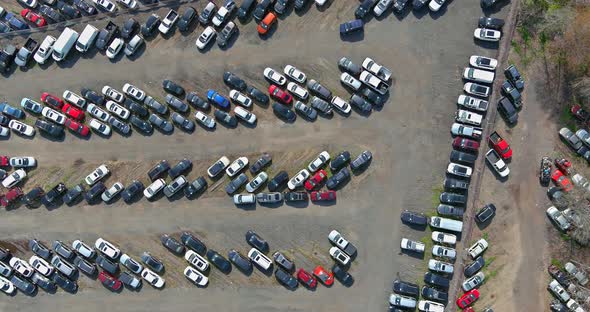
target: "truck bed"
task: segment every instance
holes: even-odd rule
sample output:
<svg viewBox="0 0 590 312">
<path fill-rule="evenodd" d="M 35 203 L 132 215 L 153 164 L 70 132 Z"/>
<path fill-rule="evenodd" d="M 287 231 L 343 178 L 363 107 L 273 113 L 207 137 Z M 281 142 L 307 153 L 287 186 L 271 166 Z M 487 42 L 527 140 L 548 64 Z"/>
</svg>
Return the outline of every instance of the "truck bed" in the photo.
<svg viewBox="0 0 590 312">
<path fill-rule="evenodd" d="M 31 51 L 32 51 L 37 47 L 38 43 L 37 41 L 31 38 L 28 38 L 23 47 L 28 50 Z"/>
</svg>

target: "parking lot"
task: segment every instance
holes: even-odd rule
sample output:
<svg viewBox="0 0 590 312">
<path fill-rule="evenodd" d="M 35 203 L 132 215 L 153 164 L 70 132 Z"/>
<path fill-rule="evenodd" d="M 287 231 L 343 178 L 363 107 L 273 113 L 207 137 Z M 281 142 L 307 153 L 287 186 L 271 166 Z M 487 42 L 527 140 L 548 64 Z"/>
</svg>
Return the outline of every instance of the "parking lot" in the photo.
<svg viewBox="0 0 590 312">
<path fill-rule="evenodd" d="M 114 134 L 109 139 L 93 135 L 88 141 L 71 135 L 57 142 L 38 136 L 31 140 L 14 135 L 0 143 L 4 154 L 36 157 L 39 165 L 23 187 L 25 192 L 39 183 L 53 183 L 66 179 L 73 183 L 101 163 L 108 163 L 114 171 L 105 184 L 146 178 L 147 169 L 162 158 L 174 163 L 186 156 L 195 163 L 188 180 L 205 174 L 204 169 L 223 154 L 233 158 L 247 154 L 252 160 L 263 151 L 273 154 L 273 170 L 287 170 L 291 174 L 302 168 L 322 150 L 329 150 L 333 154 L 345 149 L 355 156 L 363 150 L 370 150 L 375 157 L 368 169 L 345 186 L 334 205 L 282 206 L 271 208 L 258 205 L 254 210 L 237 209 L 228 197 L 212 186 L 199 200 L 143 200 L 128 206 L 120 200 L 112 204 L 64 206 L 51 210 L 42 207 L 33 211 L 23 206 L 1 213 L 0 226 L 4 244 L 22 245 L 24 240 L 35 237 L 44 241 L 106 238 L 137 256 L 145 249 L 161 256 L 166 264 L 167 287 L 162 292 L 145 287 L 139 292 L 110 293 L 97 282 L 81 276 L 79 293 L 49 295 L 41 291 L 33 298 L 21 294 L 0 303 L 0 311 L 37 311 L 45 306 L 60 311 L 104 311 L 105 304 L 126 311 L 198 309 L 232 311 L 382 311 L 386 309 L 392 281 L 396 276 L 423 284 L 424 262 L 399 253 L 399 242 L 402 236 L 419 240 L 424 234 L 400 225 L 399 216 L 401 209 L 431 211 L 434 189 L 440 188 L 451 147 L 449 131 L 462 85 L 461 72 L 471 54 L 494 56 L 497 51 L 478 47 L 471 38 L 481 12 L 478 2 L 448 2 L 439 14 L 407 12 L 401 16 L 389 13 L 381 20 L 372 19 L 365 27 L 364 36 L 348 41 L 340 40 L 337 27 L 340 23 L 353 18 L 356 2 L 334 1 L 324 10 L 320 11 L 313 4 L 303 15 L 293 11 L 279 21 L 276 31 L 266 40 L 258 38 L 253 20 L 245 25 L 238 22 L 239 34 L 226 51 L 215 47 L 204 53 L 198 52 L 194 43 L 203 26 L 186 35 L 177 32 L 166 39 L 160 36 L 148 42 L 142 54 L 133 60 L 123 57 L 111 62 L 102 54 L 92 50 L 88 56 L 73 55 L 65 64 L 33 67 L 25 72 L 19 70 L 1 79 L 0 99 L 16 104 L 24 97 L 38 98 L 45 91 L 60 94 L 66 89 L 77 91 L 84 86 L 98 91 L 105 84 L 120 88 L 126 81 L 162 98 L 161 81 L 166 78 L 181 82 L 187 90 L 204 94 L 208 88 L 229 93 L 222 79 L 223 72 L 230 70 L 263 91 L 269 86 L 261 74 L 265 67 L 281 68 L 290 63 L 343 98 L 350 96 L 339 81 L 338 60 L 344 55 L 359 64 L 367 55 L 392 70 L 394 76 L 388 102 L 366 117 L 354 112 L 348 117 L 338 115 L 309 122 L 300 117 L 292 124 L 285 123 L 274 116 L 271 108 L 254 104 L 253 111 L 260 119 L 254 128 L 240 124 L 235 130 L 220 126 L 212 132 L 198 126 L 194 133 L 184 133 L 177 128 L 170 136 L 157 132 L 148 137 L 134 132 L 129 138 Z M 184 259 L 174 257 L 157 241 L 160 234 L 191 230 L 209 246 L 225 254 L 233 247 L 245 254 L 247 248 L 243 234 L 253 228 L 269 242 L 271 250 L 284 250 L 294 258 L 296 265 L 311 270 L 318 264 L 331 268 L 327 236 L 331 229 L 337 229 L 358 247 L 359 253 L 350 270 L 356 282 L 348 289 L 337 282 L 330 288 L 319 286 L 314 292 L 301 288 L 291 292 L 280 286 L 275 279 L 255 270 L 250 278 L 235 270 L 227 276 L 212 269 L 208 288 L 196 288 L 183 278 Z M 148 15 L 142 12 L 135 17 L 143 23 Z M 205 3 L 198 2 L 193 5 L 199 10 Z"/>
</svg>

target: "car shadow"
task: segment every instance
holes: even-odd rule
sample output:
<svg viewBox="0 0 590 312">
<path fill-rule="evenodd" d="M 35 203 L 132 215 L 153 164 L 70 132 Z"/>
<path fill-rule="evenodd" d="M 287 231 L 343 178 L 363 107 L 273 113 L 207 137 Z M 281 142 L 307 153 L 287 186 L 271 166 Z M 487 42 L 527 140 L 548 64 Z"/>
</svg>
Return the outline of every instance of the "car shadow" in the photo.
<svg viewBox="0 0 590 312">
<path fill-rule="evenodd" d="M 304 6 L 299 9 L 298 9 L 293 6 L 293 10 L 297 16 L 301 17 L 305 15 L 309 10 L 315 1 L 311 0 L 308 0 L 304 5 Z"/>
<path fill-rule="evenodd" d="M 56 62 L 57 66 L 63 69 L 66 68 L 72 68 L 82 56 L 80 53 L 70 53 L 66 58 L 60 62 Z"/>
<path fill-rule="evenodd" d="M 333 200 L 326 200 L 312 202 L 316 205 L 319 206 L 333 206 L 337 204 L 337 199 Z"/>
<path fill-rule="evenodd" d="M 510 4 L 512 2 L 508 0 L 503 0 L 493 5 L 492 7 L 488 8 L 482 8 L 483 13 L 486 17 L 490 17 L 490 16 L 499 12 L 506 6 Z"/>
<path fill-rule="evenodd" d="M 345 34 L 340 34 L 340 39 L 345 42 L 359 42 L 364 40 L 364 30 L 360 31 L 358 31 L 351 34 L 343 35 Z"/>
<path fill-rule="evenodd" d="M 266 34 L 262 35 L 261 34 L 257 32 L 258 36 L 261 40 L 265 41 L 272 38 L 275 32 L 279 29 L 279 25 L 280 21 L 278 19 L 277 22 L 272 25 L 272 27 L 268 30 Z"/>
<path fill-rule="evenodd" d="M 477 39 L 474 36 L 473 39 L 474 44 L 482 48 L 494 50 L 498 50 L 499 46 L 499 41 L 488 41 Z"/>
<path fill-rule="evenodd" d="M 281 207 L 283 204 L 283 200 L 280 200 L 282 201 L 271 203 L 257 203 L 261 206 L 266 208 L 270 208 L 275 209 Z"/>
<path fill-rule="evenodd" d="M 134 54 L 125 57 L 131 61 L 134 61 L 140 58 L 145 52 L 147 48 L 145 41 Z"/>
<path fill-rule="evenodd" d="M 288 206 L 295 208 L 307 208 L 309 205 L 309 200 L 304 200 L 306 201 L 297 201 L 289 202 L 285 201 L 285 205 Z"/>
</svg>

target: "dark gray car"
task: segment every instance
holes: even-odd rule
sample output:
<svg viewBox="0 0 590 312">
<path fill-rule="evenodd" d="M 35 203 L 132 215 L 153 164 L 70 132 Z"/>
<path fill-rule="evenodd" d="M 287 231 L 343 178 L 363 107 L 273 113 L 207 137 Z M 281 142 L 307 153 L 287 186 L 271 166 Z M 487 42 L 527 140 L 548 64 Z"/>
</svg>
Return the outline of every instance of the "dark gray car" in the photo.
<svg viewBox="0 0 590 312">
<path fill-rule="evenodd" d="M 426 272 L 424 276 L 424 282 L 428 284 L 436 286 L 442 288 L 448 289 L 450 284 L 450 280 L 448 278 L 444 277 L 441 275 L 430 272 Z"/>
<path fill-rule="evenodd" d="M 118 272 L 119 268 L 118 264 L 113 262 L 112 262 L 105 257 L 101 255 L 98 255 L 95 261 L 98 266 L 104 270 L 111 274 L 115 274 Z"/>
<path fill-rule="evenodd" d="M 75 201 L 85 190 L 84 186 L 82 184 L 78 184 L 68 191 L 66 195 L 63 198 L 64 203 L 68 205 L 69 205 Z"/>
<path fill-rule="evenodd" d="M 231 181 L 225 188 L 226 194 L 231 195 L 237 191 L 241 186 L 245 184 L 248 180 L 247 176 L 243 173 L 241 173 L 241 174 Z"/>
<path fill-rule="evenodd" d="M 224 111 L 216 109 L 214 113 L 214 117 L 219 121 L 229 127 L 236 127 L 238 122 L 236 117 L 231 115 L 228 113 Z"/>
<path fill-rule="evenodd" d="M 442 216 L 447 216 L 451 217 L 462 218 L 464 214 L 465 210 L 462 208 L 457 207 L 450 205 L 443 204 L 439 204 L 437 208 L 437 213 Z"/>
<path fill-rule="evenodd" d="M 113 128 L 122 134 L 125 135 L 129 134 L 131 129 L 130 125 L 126 123 L 120 121 L 116 118 L 112 116 L 110 118 L 109 116 L 108 122 L 112 127 Z"/>
<path fill-rule="evenodd" d="M 345 57 L 343 57 L 339 60 L 338 64 L 340 68 L 348 72 L 354 76 L 356 76 L 360 75 L 361 71 L 361 67 L 356 64 L 355 64 L 349 59 Z"/>
<path fill-rule="evenodd" d="M 143 183 L 137 180 L 133 180 L 125 189 L 122 193 L 121 196 L 126 203 L 130 202 L 134 199 L 144 190 L 144 186 Z"/>
<path fill-rule="evenodd" d="M 52 248 L 56 254 L 57 254 L 67 260 L 68 260 L 72 259 L 75 255 L 75 253 L 66 245 L 62 242 L 58 240 L 57 240 L 52 243 Z"/>
<path fill-rule="evenodd" d="M 190 199 L 191 198 L 196 195 L 196 194 L 201 193 L 206 189 L 208 184 L 206 179 L 202 176 L 200 176 L 187 186 L 184 190 L 185 197 Z"/>
<path fill-rule="evenodd" d="M 183 102 L 178 98 L 171 94 L 167 94 L 169 95 L 166 95 L 166 103 L 171 107 L 176 110 L 184 113 L 184 112 L 188 111 L 188 104 L 187 104 Z"/>
<path fill-rule="evenodd" d="M 251 272 L 253 267 L 251 261 L 236 250 L 233 249 L 228 252 L 228 257 L 231 262 L 243 272 L 247 272 L 245 273 Z"/>
<path fill-rule="evenodd" d="M 171 123 L 159 116 L 154 114 L 151 114 L 148 120 L 153 126 L 157 127 L 163 131 L 168 133 L 173 131 L 173 126 Z"/>
<path fill-rule="evenodd" d="M 369 150 L 365 150 L 355 159 L 351 162 L 350 166 L 352 170 L 357 170 L 368 165 L 372 158 L 372 154 Z"/>
<path fill-rule="evenodd" d="M 271 179 L 268 184 L 268 190 L 272 192 L 276 191 L 288 181 L 289 179 L 288 173 L 285 171 L 281 171 Z"/>
<path fill-rule="evenodd" d="M 145 104 L 157 113 L 160 114 L 165 114 L 167 111 L 167 107 L 156 100 L 152 97 L 150 96 L 146 96 L 146 97 L 144 100 L 144 104 Z"/>
<path fill-rule="evenodd" d="M 56 285 L 53 281 L 42 275 L 36 272 L 32 275 L 31 280 L 32 282 L 49 293 L 53 293 L 57 290 L 57 286 Z"/>
<path fill-rule="evenodd" d="M 427 218 L 424 214 L 420 213 L 413 212 L 406 210 L 404 210 L 401 214 L 401 218 L 402 222 L 410 224 L 419 225 L 425 225 L 429 222 Z"/>
<path fill-rule="evenodd" d="M 74 293 L 77 291 L 78 287 L 77 283 L 67 278 L 61 274 L 56 272 L 53 276 L 53 281 L 61 288 L 70 293 Z"/>
<path fill-rule="evenodd" d="M 448 301 L 448 293 L 427 286 L 423 286 L 421 290 L 422 297 L 426 298 L 426 299 L 440 302 L 445 303 Z"/>
<path fill-rule="evenodd" d="M 249 169 L 252 174 L 256 174 L 259 172 L 267 165 L 272 161 L 272 156 L 268 153 L 263 153 L 261 156 Z"/>
<path fill-rule="evenodd" d="M 445 189 L 450 190 L 456 190 L 467 191 L 469 187 L 469 183 L 467 181 L 455 179 L 453 178 L 445 178 L 444 182 L 443 184 Z"/>
<path fill-rule="evenodd" d="M 326 183 L 326 187 L 331 190 L 333 190 L 337 188 L 344 182 L 350 178 L 350 171 L 345 167 L 340 170 L 335 174 L 328 179 Z"/>
<path fill-rule="evenodd" d="M 119 276 L 119 280 L 125 285 L 130 288 L 134 290 L 138 290 L 141 285 L 141 280 L 137 278 L 133 275 L 128 272 L 122 272 Z"/>
<path fill-rule="evenodd" d="M 473 166 L 477 158 L 477 155 L 461 152 L 456 150 L 452 150 L 450 154 L 450 161 L 453 162 L 465 164 L 471 166 Z"/>
<path fill-rule="evenodd" d="M 441 193 L 439 198 L 441 203 L 454 205 L 452 204 L 465 205 L 466 203 L 466 198 L 464 195 L 455 193 L 448 192 L 445 192 Z"/>
<path fill-rule="evenodd" d="M 130 120 L 131 124 L 145 134 L 150 134 L 153 132 L 153 128 L 151 124 L 150 123 L 143 120 L 134 115 L 133 114 L 130 118 Z"/>
<path fill-rule="evenodd" d="M 28 281 L 26 279 L 15 274 L 10 280 L 18 290 L 30 296 L 34 294 L 36 290 L 36 286 Z"/>
<path fill-rule="evenodd" d="M 190 132 L 194 130 L 195 124 L 194 122 L 175 112 L 171 114 L 171 117 L 172 121 L 182 129 L 182 130 Z"/>
<path fill-rule="evenodd" d="M 360 96 L 356 94 L 353 94 L 350 99 L 350 104 L 363 114 L 367 114 L 371 112 L 372 108 L 372 105 L 366 100 Z"/>
<path fill-rule="evenodd" d="M 277 251 L 273 254 L 273 258 L 276 264 L 280 266 L 288 272 L 293 272 L 295 265 L 293 261 L 285 256 L 284 254 L 279 251 Z"/>
<path fill-rule="evenodd" d="M 475 217 L 475 221 L 480 224 L 481 224 L 486 222 L 494 216 L 496 211 L 496 208 L 494 204 L 487 204 L 479 211 L 477 213 Z"/>
<path fill-rule="evenodd" d="M 247 94 L 249 95 L 255 100 L 263 104 L 268 104 L 270 99 L 269 98 L 265 93 L 256 88 L 251 86 L 247 86 L 246 89 Z"/>
<path fill-rule="evenodd" d="M 162 236 L 161 234 L 160 240 L 163 246 L 167 248 L 168 250 L 177 255 L 180 255 L 184 253 L 185 249 L 183 245 L 178 241 L 172 237 L 167 234 L 163 234 Z"/>
<path fill-rule="evenodd" d="M 82 272 L 88 275 L 89 276 L 93 276 L 97 273 L 97 269 L 95 265 L 94 264 L 89 262 L 82 258 L 82 257 L 79 256 L 74 259 L 74 265 Z"/>
<path fill-rule="evenodd" d="M 311 106 L 317 110 L 325 115 L 332 115 L 333 112 L 331 107 L 329 103 L 318 97 L 314 96 L 311 100 Z"/>
<path fill-rule="evenodd" d="M 285 286 L 290 289 L 294 289 L 298 286 L 298 282 L 297 279 L 287 272 L 280 268 L 277 268 L 275 272 L 275 276 L 277 280 L 278 281 Z"/>
<path fill-rule="evenodd" d="M 269 246 L 267 241 L 265 240 L 253 230 L 248 230 L 245 235 L 245 239 L 248 244 L 257 249 L 263 253 L 267 253 L 269 250 Z"/>
<path fill-rule="evenodd" d="M 296 101 L 294 105 L 296 111 L 299 112 L 302 116 L 311 121 L 314 121 L 317 117 L 317 111 L 313 108 L 309 106 L 306 105 L 300 101 Z"/>
<path fill-rule="evenodd" d="M 398 279 L 396 279 L 393 283 L 392 288 L 395 293 L 408 296 L 415 297 L 417 298 L 419 295 L 419 286 L 416 284 L 408 282 Z"/>
<path fill-rule="evenodd" d="M 133 100 L 129 98 L 125 98 L 123 105 L 133 113 L 139 116 L 140 117 L 145 117 L 148 115 L 148 111 L 142 104 L 138 103 Z"/>
<path fill-rule="evenodd" d="M 202 110 L 206 110 L 209 109 L 209 103 L 198 96 L 196 92 L 190 92 L 189 94 L 188 92 L 186 99 L 188 103 L 196 108 L 198 108 Z"/>
<path fill-rule="evenodd" d="M 264 203 L 268 204 L 273 203 L 277 203 L 282 201 L 282 193 L 278 192 L 265 193 L 264 192 L 256 194 L 256 199 L 258 203 Z"/>
<path fill-rule="evenodd" d="M 48 261 L 51 257 L 51 253 L 52 254 L 51 250 L 41 242 L 36 239 L 33 239 L 29 240 L 28 245 L 32 252 L 36 255 Z"/>
<path fill-rule="evenodd" d="M 485 263 L 483 256 L 479 256 L 475 261 L 465 266 L 464 271 L 464 275 L 467 277 L 471 277 L 484 267 Z"/>
<path fill-rule="evenodd" d="M 155 272 L 157 273 L 161 273 L 162 272 L 164 268 L 164 264 L 158 259 L 153 256 L 149 253 L 148 252 L 144 252 L 141 256 L 141 260 L 151 269 Z"/>
<path fill-rule="evenodd" d="M 368 88 L 366 88 L 361 91 L 361 95 L 365 97 L 368 100 L 374 105 L 378 106 L 382 106 L 385 102 L 385 99 L 383 95 L 381 95 L 374 91 Z"/>
<path fill-rule="evenodd" d="M 220 48 L 226 48 L 228 43 L 231 39 L 234 34 L 237 33 L 237 27 L 233 21 L 229 21 L 219 33 L 217 37 L 217 43 Z"/>
<path fill-rule="evenodd" d="M 205 244 L 192 234 L 188 232 L 183 232 L 180 237 L 181 240 L 184 245 L 188 248 L 200 254 L 200 255 L 204 255 L 207 249 Z"/>
<path fill-rule="evenodd" d="M 192 161 L 186 158 L 185 158 L 180 161 L 168 171 L 168 174 L 171 179 L 175 179 L 176 178 L 187 171 L 192 165 Z"/>
<path fill-rule="evenodd" d="M 332 92 L 320 84 L 320 83 L 313 79 L 312 79 L 307 82 L 307 86 L 310 91 L 315 94 L 319 97 L 326 101 L 331 101 L 332 97 Z"/>
</svg>

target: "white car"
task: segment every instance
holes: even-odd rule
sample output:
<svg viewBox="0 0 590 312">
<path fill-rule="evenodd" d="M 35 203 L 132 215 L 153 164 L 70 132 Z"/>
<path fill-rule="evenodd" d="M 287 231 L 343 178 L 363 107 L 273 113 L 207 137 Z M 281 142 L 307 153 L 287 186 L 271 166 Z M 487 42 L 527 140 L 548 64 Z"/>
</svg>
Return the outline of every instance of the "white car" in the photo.
<svg viewBox="0 0 590 312">
<path fill-rule="evenodd" d="M 234 109 L 234 114 L 239 118 L 245 121 L 250 124 L 254 124 L 256 122 L 257 118 L 255 114 L 237 105 Z"/>
<path fill-rule="evenodd" d="M 258 189 L 268 178 L 268 175 L 263 171 L 262 171 L 251 181 L 246 185 L 246 191 L 250 193 L 252 193 Z"/>
<path fill-rule="evenodd" d="M 72 248 L 78 252 L 79 254 L 88 259 L 90 259 L 94 257 L 95 253 L 95 251 L 88 245 L 80 240 L 76 240 L 72 242 Z"/>
<path fill-rule="evenodd" d="M 101 195 L 101 198 L 105 203 L 110 201 L 118 194 L 122 191 L 123 191 L 124 187 L 122 183 L 118 182 L 116 182 L 108 189 Z"/>
<path fill-rule="evenodd" d="M 548 208 L 546 212 L 550 219 L 558 226 L 560 230 L 564 231 L 568 230 L 571 226 L 570 222 L 566 219 L 562 212 L 558 210 L 555 206 L 552 206 Z"/>
<path fill-rule="evenodd" d="M 469 64 L 472 66 L 476 68 L 493 71 L 497 67 L 498 61 L 495 59 L 487 57 L 475 55 L 470 56 Z"/>
<path fill-rule="evenodd" d="M 483 119 L 483 115 L 478 114 L 470 111 L 460 109 L 456 111 L 455 118 L 456 121 L 462 123 L 477 126 L 481 126 Z"/>
<path fill-rule="evenodd" d="M 102 238 L 98 238 L 95 242 L 95 248 L 108 257 L 114 260 L 118 258 L 120 254 L 120 249 L 111 243 L 107 241 Z"/>
<path fill-rule="evenodd" d="M 276 84 L 280 86 L 284 85 L 287 81 L 286 77 L 280 74 L 280 73 L 269 67 L 266 67 L 263 72 L 264 77 Z"/>
<path fill-rule="evenodd" d="M 457 104 L 462 106 L 466 108 L 482 112 L 486 112 L 488 108 L 489 104 L 489 102 L 488 101 L 477 98 L 470 96 L 463 95 L 459 95 L 457 102 Z"/>
<path fill-rule="evenodd" d="M 291 65 L 286 65 L 284 68 L 284 74 L 299 83 L 305 83 L 305 82 L 307 78 L 305 74 L 301 71 L 295 67 Z"/>
<path fill-rule="evenodd" d="M 252 204 L 256 203 L 256 195 L 254 194 L 235 194 L 233 197 L 234 204 L 239 205 L 248 204 Z"/>
<path fill-rule="evenodd" d="M 0 277 L 0 289 L 4 292 L 9 295 L 12 295 L 15 291 L 16 289 L 14 285 L 7 279 L 1 276 Z"/>
<path fill-rule="evenodd" d="M 402 249 L 420 253 L 423 253 L 425 250 L 425 244 L 420 242 L 414 241 L 403 237 L 400 243 L 400 248 Z"/>
<path fill-rule="evenodd" d="M 128 109 L 118 104 L 113 101 L 107 101 L 105 105 L 106 109 L 122 119 L 126 120 L 130 115 L 130 113 Z"/>
<path fill-rule="evenodd" d="M 12 257 L 9 262 L 9 265 L 17 272 L 23 276 L 27 278 L 31 277 L 34 271 L 34 269 L 25 261 L 21 259 L 16 257 Z"/>
<path fill-rule="evenodd" d="M 475 275 L 469 278 L 462 283 L 462 289 L 466 292 L 472 289 L 477 288 L 482 284 L 485 279 L 485 273 L 480 271 Z"/>
<path fill-rule="evenodd" d="M 165 285 L 165 280 L 160 276 L 149 269 L 145 267 L 141 274 L 142 278 L 148 283 L 152 286 L 156 288 L 161 288 Z"/>
<path fill-rule="evenodd" d="M 135 86 L 128 83 L 126 83 L 123 87 L 123 92 L 140 102 L 143 102 L 145 98 L 146 94 L 143 90 L 140 89 Z"/>
<path fill-rule="evenodd" d="M 109 172 L 109 171 L 106 165 L 103 164 L 98 167 L 91 173 L 85 178 L 85 182 L 90 186 L 94 185 L 95 183 L 106 176 Z"/>
<path fill-rule="evenodd" d="M 204 258 L 194 251 L 192 250 L 187 250 L 184 256 L 185 260 L 195 267 L 199 270 L 205 272 L 209 267 L 209 262 Z"/>
<path fill-rule="evenodd" d="M 36 271 L 45 276 L 48 277 L 53 273 L 54 268 L 48 263 L 43 259 L 35 255 L 33 255 L 29 260 L 29 265 L 35 269 Z"/>
<path fill-rule="evenodd" d="M 463 78 L 469 80 L 477 82 L 486 83 L 490 84 L 493 83 L 495 76 L 494 72 L 468 67 L 467 66 L 464 70 L 463 74 Z"/>
<path fill-rule="evenodd" d="M 309 94 L 307 90 L 297 84 L 293 82 L 289 82 L 286 89 L 292 94 L 297 97 L 303 100 L 305 100 L 308 98 Z"/>
<path fill-rule="evenodd" d="M 44 107 L 42 111 L 42 115 L 48 119 L 58 124 L 62 125 L 65 123 L 66 117 L 66 116 L 59 112 L 51 108 L 46 106 L 47 107 Z"/>
<path fill-rule="evenodd" d="M 373 60 L 371 58 L 367 57 L 362 63 L 362 67 L 379 78 L 380 79 L 386 82 L 391 78 L 392 72 L 387 68 L 377 63 Z"/>
<path fill-rule="evenodd" d="M 457 136 L 462 136 L 469 137 L 477 139 L 481 138 L 483 130 L 482 128 L 474 127 L 469 126 L 458 123 L 453 123 L 451 129 L 451 131 L 452 135 Z"/>
<path fill-rule="evenodd" d="M 93 0 L 94 3 L 98 6 L 104 10 L 112 13 L 113 12 L 117 10 L 117 8 L 115 4 L 112 1 L 108 0 Z"/>
<path fill-rule="evenodd" d="M 433 271 L 444 273 L 452 274 L 454 270 L 453 265 L 449 263 L 433 259 L 430 259 L 428 263 L 428 268 Z"/>
<path fill-rule="evenodd" d="M 297 173 L 293 178 L 288 181 L 288 189 L 293 190 L 300 186 L 309 178 L 310 174 L 308 170 L 307 169 L 303 169 Z"/>
<path fill-rule="evenodd" d="M 579 303 L 577 303 L 574 299 L 570 299 L 566 304 L 566 306 L 570 311 L 575 312 L 586 312 L 586 310 L 581 307 Z"/>
<path fill-rule="evenodd" d="M 126 7 L 130 9 L 136 9 L 138 6 L 137 2 L 134 0 L 118 0 L 118 2 L 122 4 Z"/>
<path fill-rule="evenodd" d="M 383 95 L 387 93 L 389 88 L 389 85 L 376 76 L 367 71 L 362 71 L 360 75 L 360 81 L 378 93 Z"/>
<path fill-rule="evenodd" d="M 221 6 L 215 16 L 213 17 L 212 22 L 214 25 L 218 27 L 222 25 L 226 18 L 230 16 L 235 9 L 236 7 L 235 2 L 231 1 L 227 1 L 222 7 Z"/>
<path fill-rule="evenodd" d="M 418 307 L 419 311 L 428 312 L 444 312 L 445 308 L 443 304 L 427 300 L 420 300 L 418 304 Z"/>
<path fill-rule="evenodd" d="M 106 122 L 110 118 L 110 114 L 108 113 L 97 105 L 93 103 L 90 103 L 87 107 L 86 111 L 91 115 L 100 120 Z"/>
<path fill-rule="evenodd" d="M 197 111 L 195 115 L 195 119 L 200 123 L 205 126 L 211 129 L 214 128 L 216 124 L 214 119 L 209 116 L 205 114 L 200 111 Z"/>
<path fill-rule="evenodd" d="M 240 92 L 236 90 L 231 90 L 229 94 L 231 99 L 232 99 L 239 104 L 245 107 L 249 107 L 252 106 L 252 100 L 248 97 Z"/>
<path fill-rule="evenodd" d="M 447 168 L 447 172 L 451 174 L 463 177 L 468 178 L 471 176 L 472 172 L 472 168 L 471 168 L 467 166 L 450 162 Z"/>
<path fill-rule="evenodd" d="M 496 30 L 489 29 L 483 28 L 476 28 L 474 31 L 474 37 L 481 40 L 485 41 L 489 41 L 496 42 L 500 40 L 501 36 L 501 32 Z"/>
<path fill-rule="evenodd" d="M 570 296 L 565 289 L 561 286 L 557 280 L 553 279 L 549 284 L 548 287 L 554 295 L 560 299 L 564 303 L 570 300 Z"/>
<path fill-rule="evenodd" d="M 389 9 L 393 3 L 393 0 L 380 0 L 375 6 L 373 10 L 373 12 L 376 17 L 380 17 L 383 13 Z"/>
<path fill-rule="evenodd" d="M 444 247 L 439 245 L 434 245 L 432 249 L 432 253 L 434 256 L 447 258 L 450 259 L 455 259 L 456 257 L 456 250 L 453 248 Z"/>
<path fill-rule="evenodd" d="M 404 308 L 415 309 L 416 305 L 416 301 L 414 298 L 397 294 L 391 294 L 389 298 L 389 302 L 392 306 Z"/>
<path fill-rule="evenodd" d="M 33 8 L 37 7 L 38 3 L 37 0 L 20 0 L 18 1 L 30 8 Z"/>
<path fill-rule="evenodd" d="M 362 86 L 360 81 L 351 75 L 346 72 L 345 72 L 341 74 L 340 78 L 341 82 L 355 91 L 358 91 Z"/>
<path fill-rule="evenodd" d="M 22 122 L 12 119 L 9 123 L 9 128 L 19 134 L 30 137 L 34 136 L 35 132 L 34 128 Z"/>
<path fill-rule="evenodd" d="M 65 90 L 62 95 L 64 99 L 64 100 L 77 106 L 78 107 L 83 109 L 86 104 L 86 100 L 81 96 L 75 93 L 68 90 Z"/>
<path fill-rule="evenodd" d="M 212 40 L 212 39 L 216 37 L 216 32 L 214 28 L 211 26 L 207 26 L 203 31 L 196 41 L 196 45 L 199 50 L 203 50 Z"/>
<path fill-rule="evenodd" d="M 36 62 L 40 64 L 44 64 L 48 58 L 49 58 L 53 51 L 53 46 L 56 42 L 56 38 L 52 36 L 49 35 L 45 37 L 45 38 L 39 47 L 33 58 Z"/>
<path fill-rule="evenodd" d="M 350 260 L 350 257 L 336 246 L 334 246 L 329 249 L 329 253 L 333 259 L 334 259 L 339 263 L 345 266 L 349 264 Z"/>
<path fill-rule="evenodd" d="M 489 245 L 487 241 L 483 238 L 479 240 L 473 245 L 468 249 L 468 254 L 474 259 L 476 258 L 480 255 L 487 249 Z"/>
<path fill-rule="evenodd" d="M 323 6 L 328 0 L 315 0 L 316 5 L 319 6 Z"/>
<path fill-rule="evenodd" d="M 185 277 L 194 283 L 200 286 L 206 286 L 208 283 L 208 278 L 200 272 L 196 270 L 189 266 L 187 266 L 184 271 L 184 273 Z"/>
<path fill-rule="evenodd" d="M 267 270 L 271 267 L 272 263 L 271 259 L 269 258 L 257 249 L 253 248 L 248 252 L 248 256 L 252 261 L 265 270 Z"/>
<path fill-rule="evenodd" d="M 143 270 L 143 266 L 137 261 L 132 258 L 127 254 L 123 253 L 125 254 L 120 255 L 119 262 L 134 273 L 136 274 L 140 274 Z"/>
<path fill-rule="evenodd" d="M 589 280 L 586 273 L 582 270 L 578 269 L 573 263 L 569 262 L 568 261 L 565 265 L 565 270 L 576 278 L 580 284 L 580 285 L 585 286 L 589 281 Z"/>
<path fill-rule="evenodd" d="M 178 19 L 179 15 L 176 11 L 171 9 L 166 15 L 158 27 L 158 30 L 163 34 L 167 34 L 170 29 L 171 29 Z"/>
<path fill-rule="evenodd" d="M 345 114 L 349 114 L 351 111 L 351 106 L 345 101 L 341 98 L 337 96 L 334 96 L 331 101 L 332 106 L 333 106 Z"/>
<path fill-rule="evenodd" d="M 102 89 L 102 93 L 107 97 L 119 103 L 122 103 L 124 99 L 124 95 L 115 89 L 107 85 L 105 85 Z"/>
<path fill-rule="evenodd" d="M 433 231 L 431 236 L 432 240 L 436 242 L 441 243 L 452 245 L 455 245 L 456 243 L 457 238 L 454 234 L 450 234 L 444 233 L 437 231 Z"/>
<path fill-rule="evenodd" d="M 207 171 L 208 175 L 212 178 L 216 176 L 220 173 L 228 166 L 230 162 L 228 158 L 226 156 L 222 156 L 222 157 L 207 169 Z"/>
<path fill-rule="evenodd" d="M 429 9 L 434 12 L 435 12 L 439 11 L 441 7 L 442 7 L 446 0 L 431 0 L 429 4 Z"/>
<path fill-rule="evenodd" d="M 90 120 L 89 125 L 90 128 L 96 131 L 100 134 L 104 136 L 108 136 L 111 134 L 111 130 L 110 126 L 103 123 L 94 118 Z"/>
<path fill-rule="evenodd" d="M 153 197 L 163 189 L 166 185 L 165 180 L 160 178 L 156 180 L 152 183 L 146 188 L 145 188 L 143 192 L 144 196 L 148 199 L 150 199 Z"/>
<path fill-rule="evenodd" d="M 226 173 L 229 177 L 233 177 L 234 176 L 241 171 L 244 167 L 248 165 L 248 161 L 249 162 L 247 157 L 239 157 L 238 159 L 234 160 L 228 168 L 226 168 Z"/>
<path fill-rule="evenodd" d="M 26 172 L 22 169 L 18 169 L 6 177 L 2 182 L 3 187 L 9 189 L 15 186 L 19 183 L 27 176 Z"/>
<path fill-rule="evenodd" d="M 36 159 L 33 157 L 12 157 L 8 160 L 11 167 L 17 168 L 32 167 L 36 166 Z"/>
<path fill-rule="evenodd" d="M 120 52 L 124 46 L 124 40 L 120 38 L 115 38 L 111 43 L 107 49 L 106 54 L 109 59 L 114 59 Z"/>
<path fill-rule="evenodd" d="M 322 151 L 313 161 L 309 163 L 308 168 L 308 169 L 310 173 L 314 173 L 330 160 L 331 156 L 330 155 L 327 151 Z"/>
</svg>

